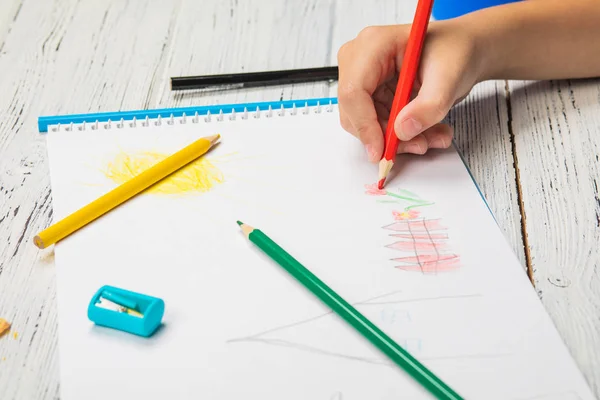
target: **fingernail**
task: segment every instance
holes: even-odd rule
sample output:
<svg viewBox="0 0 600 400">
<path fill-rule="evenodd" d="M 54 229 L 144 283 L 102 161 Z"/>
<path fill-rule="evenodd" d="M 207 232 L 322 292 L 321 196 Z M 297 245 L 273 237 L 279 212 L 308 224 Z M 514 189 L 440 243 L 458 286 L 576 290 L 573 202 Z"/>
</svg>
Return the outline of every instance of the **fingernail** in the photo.
<svg viewBox="0 0 600 400">
<path fill-rule="evenodd" d="M 399 138 L 402 140 L 409 140 L 421 133 L 422 129 L 422 124 L 416 120 L 412 118 L 408 118 L 400 122 L 400 129 L 396 128 L 398 132 Z"/>
<path fill-rule="evenodd" d="M 374 162 L 376 161 L 376 157 L 375 150 L 372 145 L 369 144 L 365 146 L 365 151 L 366 149 L 368 159 L 370 162 Z"/>
<path fill-rule="evenodd" d="M 409 144 L 404 147 L 404 151 L 408 153 L 418 154 L 422 154 L 423 152 L 420 145 L 415 143 L 411 144 Z"/>
</svg>

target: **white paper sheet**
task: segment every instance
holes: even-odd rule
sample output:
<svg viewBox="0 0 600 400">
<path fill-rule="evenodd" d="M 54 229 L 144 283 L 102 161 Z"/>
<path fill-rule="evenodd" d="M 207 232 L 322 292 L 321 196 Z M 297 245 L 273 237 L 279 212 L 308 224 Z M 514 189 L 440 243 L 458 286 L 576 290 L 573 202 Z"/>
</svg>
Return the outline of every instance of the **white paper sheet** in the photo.
<svg viewBox="0 0 600 400">
<path fill-rule="evenodd" d="M 47 135 L 55 222 L 116 186 L 117 167 L 130 168 L 143 152 L 171 154 L 199 137 L 220 133 L 223 142 L 205 157 L 217 182 L 196 188 L 204 191 L 180 192 L 208 173 L 205 167 L 176 185 L 176 194 L 150 192 L 140 195 L 55 246 L 58 275 L 59 337 L 62 399 L 242 399 L 427 399 L 429 394 L 244 238 L 236 224 L 238 219 L 263 230 L 466 399 L 533 399 L 548 400 L 593 399 L 592 395 L 455 150 L 435 151 L 424 157 L 400 157 L 384 194 L 366 186 L 377 180 L 376 167 L 367 162 L 360 144 L 339 127 L 337 111 L 268 117 L 229 120 L 167 124 L 130 128 L 60 130 Z M 107 284 L 159 297 L 167 303 L 162 328 L 149 340 L 95 325 L 86 318 L 87 306 L 94 292 Z M 119 155 L 130 157 L 128 165 L 119 164 Z"/>
</svg>

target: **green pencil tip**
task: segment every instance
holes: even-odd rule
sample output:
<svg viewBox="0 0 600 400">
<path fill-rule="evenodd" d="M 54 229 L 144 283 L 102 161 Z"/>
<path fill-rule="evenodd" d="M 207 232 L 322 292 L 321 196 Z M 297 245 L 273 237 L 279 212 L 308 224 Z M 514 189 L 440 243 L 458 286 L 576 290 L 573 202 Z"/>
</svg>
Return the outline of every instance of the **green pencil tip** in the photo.
<svg viewBox="0 0 600 400">
<path fill-rule="evenodd" d="M 243 222 L 242 222 L 238 220 L 237 223 L 239 226 L 243 225 Z"/>
</svg>

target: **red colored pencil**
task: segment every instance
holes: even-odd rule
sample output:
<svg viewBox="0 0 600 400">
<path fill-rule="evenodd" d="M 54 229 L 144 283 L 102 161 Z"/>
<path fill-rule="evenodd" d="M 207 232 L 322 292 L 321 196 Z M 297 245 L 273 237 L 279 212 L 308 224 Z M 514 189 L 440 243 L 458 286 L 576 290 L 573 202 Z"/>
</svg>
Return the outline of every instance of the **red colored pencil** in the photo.
<svg viewBox="0 0 600 400">
<path fill-rule="evenodd" d="M 391 109 L 385 136 L 385 144 L 383 156 L 379 164 L 379 180 L 378 185 L 379 189 L 383 188 L 387 177 L 393 166 L 398 147 L 399 141 L 394 129 L 394 122 L 400 111 L 409 103 L 415 78 L 418 70 L 421 53 L 428 25 L 432 10 L 433 0 L 419 0 L 412 25 L 401 68 L 398 82 Z"/>
</svg>

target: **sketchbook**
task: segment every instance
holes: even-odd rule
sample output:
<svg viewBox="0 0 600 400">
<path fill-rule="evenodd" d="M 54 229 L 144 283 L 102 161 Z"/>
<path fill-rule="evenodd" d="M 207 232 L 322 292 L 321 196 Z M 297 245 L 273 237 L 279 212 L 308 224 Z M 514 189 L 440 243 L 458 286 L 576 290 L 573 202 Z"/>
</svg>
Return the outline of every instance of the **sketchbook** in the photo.
<svg viewBox="0 0 600 400">
<path fill-rule="evenodd" d="M 430 152 L 425 156 L 400 155 L 384 190 L 376 189 L 377 166 L 369 163 L 359 142 L 340 128 L 336 98 L 39 118 L 39 129 L 47 135 L 55 222 L 200 137 L 220 133 L 222 142 L 204 157 L 55 245 L 59 323 L 61 399 L 227 399 L 300 400 L 429 399 L 428 393 L 243 237 L 236 223 L 237 219 L 260 228 L 466 399 L 507 400 L 586 400 L 594 397 L 537 296 L 455 148 Z M 162 327 L 150 339 L 96 326 L 87 319 L 87 306 L 94 293 L 105 284 L 162 298 L 166 302 Z"/>
</svg>

